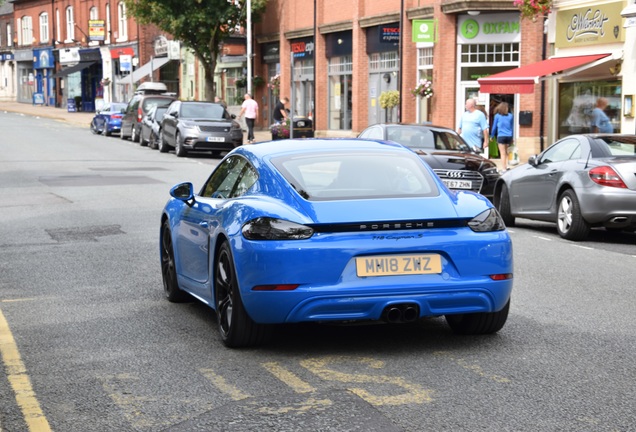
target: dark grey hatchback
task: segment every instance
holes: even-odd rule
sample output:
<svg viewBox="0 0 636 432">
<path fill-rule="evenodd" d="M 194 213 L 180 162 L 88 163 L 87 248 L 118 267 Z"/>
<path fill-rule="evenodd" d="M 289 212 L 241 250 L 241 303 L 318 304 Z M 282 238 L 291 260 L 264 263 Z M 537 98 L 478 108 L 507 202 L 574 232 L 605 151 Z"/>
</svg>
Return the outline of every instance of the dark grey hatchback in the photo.
<svg viewBox="0 0 636 432">
<path fill-rule="evenodd" d="M 171 103 L 166 112 L 161 123 L 161 130 L 159 140 L 159 149 L 162 153 L 174 148 L 177 156 L 182 157 L 187 155 L 189 151 L 210 151 L 214 154 L 218 154 L 223 151 L 229 151 L 243 144 L 243 133 L 239 124 L 235 119 L 235 115 L 229 113 L 221 104 L 209 102 L 177 101 Z"/>
</svg>

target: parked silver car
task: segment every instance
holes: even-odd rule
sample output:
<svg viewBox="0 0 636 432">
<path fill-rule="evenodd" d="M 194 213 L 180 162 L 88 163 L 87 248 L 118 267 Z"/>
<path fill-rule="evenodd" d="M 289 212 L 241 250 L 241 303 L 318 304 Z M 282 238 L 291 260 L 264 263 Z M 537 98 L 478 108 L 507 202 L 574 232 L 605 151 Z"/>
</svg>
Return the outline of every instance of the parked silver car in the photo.
<svg viewBox="0 0 636 432">
<path fill-rule="evenodd" d="M 561 237 L 571 240 L 584 240 L 592 227 L 604 227 L 610 230 L 636 230 L 636 135 L 606 134 L 580 134 L 563 138 L 538 155 L 530 157 L 528 162 L 505 173 L 496 184 L 494 202 L 507 226 L 513 226 L 517 217 L 554 222 Z"/>
<path fill-rule="evenodd" d="M 159 141 L 159 152 L 167 152 L 171 147 L 175 148 L 176 155 L 180 157 L 186 156 L 189 151 L 211 151 L 214 155 L 224 151 L 229 151 L 243 144 L 243 133 L 240 125 L 235 119 L 235 115 L 229 113 L 221 103 L 186 101 L 176 100 L 170 104 L 162 120 Z"/>
</svg>

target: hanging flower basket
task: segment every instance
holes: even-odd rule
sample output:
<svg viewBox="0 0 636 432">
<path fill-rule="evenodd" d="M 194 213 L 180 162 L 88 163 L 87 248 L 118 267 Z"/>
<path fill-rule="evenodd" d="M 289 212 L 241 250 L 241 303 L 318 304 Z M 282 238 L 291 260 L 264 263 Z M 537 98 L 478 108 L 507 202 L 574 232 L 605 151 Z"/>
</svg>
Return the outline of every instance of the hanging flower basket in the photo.
<svg viewBox="0 0 636 432">
<path fill-rule="evenodd" d="M 519 9 L 522 19 L 531 19 L 532 21 L 536 21 L 538 17 L 546 15 L 551 12 L 553 4 L 553 0 L 514 0 L 513 4 Z"/>
<path fill-rule="evenodd" d="M 415 97 L 429 98 L 433 96 L 432 82 L 426 79 L 421 79 L 418 84 L 415 88 L 411 90 L 411 94 Z"/>
<path fill-rule="evenodd" d="M 275 76 L 271 78 L 269 83 L 268 84 L 268 88 L 270 88 L 272 92 L 272 94 L 276 96 L 279 95 L 280 89 L 280 75 L 275 75 Z"/>
</svg>

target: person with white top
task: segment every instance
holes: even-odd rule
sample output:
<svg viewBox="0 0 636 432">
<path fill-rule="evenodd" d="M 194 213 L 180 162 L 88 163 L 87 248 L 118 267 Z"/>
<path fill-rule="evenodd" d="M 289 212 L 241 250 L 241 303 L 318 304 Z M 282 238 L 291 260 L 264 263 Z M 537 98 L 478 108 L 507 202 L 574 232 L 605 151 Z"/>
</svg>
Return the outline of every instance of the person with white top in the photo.
<svg viewBox="0 0 636 432">
<path fill-rule="evenodd" d="M 258 117 L 258 103 L 252 98 L 251 94 L 247 93 L 244 96 L 244 101 L 239 115 L 239 119 L 245 114 L 245 119 L 248 129 L 248 134 L 247 138 L 249 143 L 254 143 L 254 126 L 256 121 Z"/>
</svg>

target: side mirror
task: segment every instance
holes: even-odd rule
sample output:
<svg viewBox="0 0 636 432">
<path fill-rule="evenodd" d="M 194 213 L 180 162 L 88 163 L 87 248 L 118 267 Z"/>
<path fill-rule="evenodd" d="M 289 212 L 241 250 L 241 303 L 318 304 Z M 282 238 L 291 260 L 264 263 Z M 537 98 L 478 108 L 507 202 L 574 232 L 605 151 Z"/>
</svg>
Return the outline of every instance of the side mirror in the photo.
<svg viewBox="0 0 636 432">
<path fill-rule="evenodd" d="M 170 190 L 170 195 L 174 198 L 186 202 L 194 199 L 194 192 L 192 183 L 188 182 L 186 183 L 182 183 L 175 186 Z"/>
<path fill-rule="evenodd" d="M 536 167 L 539 163 L 538 161 L 538 157 L 537 155 L 533 155 L 528 159 L 528 163 L 531 165 Z"/>
<path fill-rule="evenodd" d="M 231 114 L 230 118 L 231 116 L 231 119 L 236 119 L 236 115 L 235 114 Z"/>
<path fill-rule="evenodd" d="M 472 146 L 471 149 L 474 153 L 481 154 L 483 152 L 480 148 L 476 146 Z"/>
</svg>

